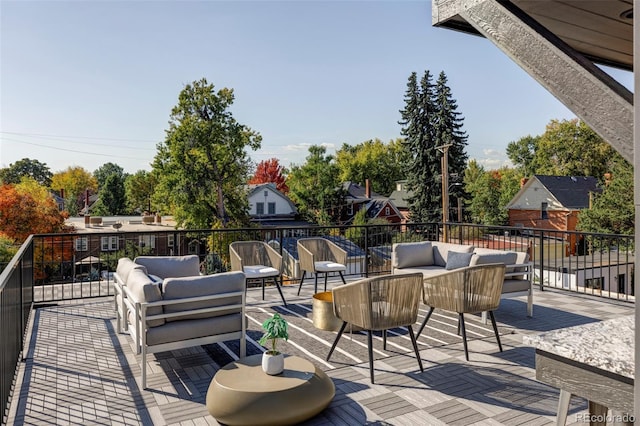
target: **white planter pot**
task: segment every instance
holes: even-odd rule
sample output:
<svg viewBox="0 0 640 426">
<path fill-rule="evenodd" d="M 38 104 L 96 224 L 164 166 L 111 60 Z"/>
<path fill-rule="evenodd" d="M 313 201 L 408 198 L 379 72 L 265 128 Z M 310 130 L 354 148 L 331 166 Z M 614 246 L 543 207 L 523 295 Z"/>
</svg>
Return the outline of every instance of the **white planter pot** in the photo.
<svg viewBox="0 0 640 426">
<path fill-rule="evenodd" d="M 267 351 L 263 353 L 262 362 L 262 368 L 265 373 L 269 375 L 277 375 L 281 373 L 284 369 L 284 357 L 282 353 L 278 353 L 277 355 L 272 355 Z"/>
</svg>

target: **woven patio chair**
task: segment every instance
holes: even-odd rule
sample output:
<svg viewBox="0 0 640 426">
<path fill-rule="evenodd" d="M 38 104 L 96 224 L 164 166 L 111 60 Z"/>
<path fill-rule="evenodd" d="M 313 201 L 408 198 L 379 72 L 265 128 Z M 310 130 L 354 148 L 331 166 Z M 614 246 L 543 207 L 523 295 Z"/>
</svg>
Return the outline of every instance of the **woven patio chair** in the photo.
<svg viewBox="0 0 640 426">
<path fill-rule="evenodd" d="M 260 280 L 262 285 L 262 297 L 263 301 L 265 297 L 265 281 L 268 277 L 272 279 L 282 299 L 284 305 L 286 306 L 287 304 L 281 289 L 282 275 L 283 267 L 282 256 L 274 249 L 263 241 L 243 241 L 230 243 L 230 258 L 232 271 L 241 271 L 245 274 L 247 283 L 252 280 Z"/>
<path fill-rule="evenodd" d="M 400 327 L 407 327 L 421 372 L 424 371 L 412 325 L 417 321 L 418 309 L 422 287 L 423 277 L 421 273 L 399 275 L 387 275 L 364 279 L 332 289 L 334 309 L 336 315 L 343 323 L 331 348 L 327 357 L 328 362 L 347 325 L 351 324 L 367 331 L 369 364 L 371 383 L 374 383 L 372 331 L 381 331 L 383 338 L 383 347 L 386 351 L 386 330 Z"/>
<path fill-rule="evenodd" d="M 338 272 L 344 284 L 347 284 L 342 273 L 346 270 L 347 256 L 347 252 L 331 241 L 324 238 L 302 238 L 297 241 L 297 249 L 300 263 L 300 267 L 303 271 L 299 286 L 298 293 L 299 294 L 307 272 L 313 273 L 315 278 L 314 293 L 317 293 L 318 274 L 324 273 L 324 291 L 326 292 L 328 274 L 332 272 Z"/>
<path fill-rule="evenodd" d="M 423 303 L 431 308 L 425 317 L 417 333 L 419 337 L 435 308 L 455 312 L 459 314 L 458 331 L 462 336 L 466 360 L 469 360 L 464 319 L 464 313 L 480 313 L 488 311 L 500 351 L 503 352 L 493 311 L 499 306 L 505 273 L 505 264 L 487 264 L 466 267 L 455 269 L 440 275 L 424 278 L 423 289 Z"/>
</svg>

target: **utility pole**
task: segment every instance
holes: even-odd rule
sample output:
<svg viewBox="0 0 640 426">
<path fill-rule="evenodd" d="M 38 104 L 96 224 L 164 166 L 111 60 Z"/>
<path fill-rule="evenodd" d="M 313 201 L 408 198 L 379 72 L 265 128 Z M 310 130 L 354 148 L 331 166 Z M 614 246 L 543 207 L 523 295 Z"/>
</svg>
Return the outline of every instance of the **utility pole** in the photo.
<svg viewBox="0 0 640 426">
<path fill-rule="evenodd" d="M 442 204 L 443 226 L 443 238 L 446 243 L 448 240 L 448 232 L 447 228 L 448 216 L 449 205 L 448 176 L 448 149 L 453 145 L 450 143 L 435 147 L 443 153 L 441 163 L 442 185 Z"/>
</svg>

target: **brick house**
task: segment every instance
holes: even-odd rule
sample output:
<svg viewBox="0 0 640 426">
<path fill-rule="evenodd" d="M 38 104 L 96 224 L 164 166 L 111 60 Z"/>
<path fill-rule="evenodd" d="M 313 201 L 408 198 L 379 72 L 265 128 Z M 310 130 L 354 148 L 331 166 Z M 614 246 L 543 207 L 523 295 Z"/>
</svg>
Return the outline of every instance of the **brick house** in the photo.
<svg viewBox="0 0 640 426">
<path fill-rule="evenodd" d="M 349 181 L 343 183 L 343 189 L 345 196 L 344 201 L 347 208 L 343 210 L 340 220 L 341 223 L 348 224 L 352 223 L 355 215 L 362 209 L 366 209 L 366 217 L 369 219 L 382 218 L 391 223 L 402 223 L 404 219 L 403 215 L 391 199 L 374 192 L 371 187 L 369 179 L 366 179 L 364 187 L 359 184 Z"/>
<path fill-rule="evenodd" d="M 602 192 L 595 177 L 553 176 L 535 175 L 531 178 L 522 180 L 520 190 L 507 205 L 509 221 L 510 226 L 531 228 L 550 229 L 562 231 L 575 231 L 578 220 L 578 215 L 581 210 L 589 208 L 593 195 Z M 572 253 L 576 245 L 576 241 L 569 241 Z"/>
</svg>

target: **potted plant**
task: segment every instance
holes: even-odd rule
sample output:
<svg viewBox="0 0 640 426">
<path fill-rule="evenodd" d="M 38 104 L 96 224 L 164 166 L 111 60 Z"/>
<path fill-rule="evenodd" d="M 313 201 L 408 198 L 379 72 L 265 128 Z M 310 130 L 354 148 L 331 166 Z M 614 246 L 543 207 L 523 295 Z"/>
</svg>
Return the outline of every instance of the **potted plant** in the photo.
<svg viewBox="0 0 640 426">
<path fill-rule="evenodd" d="M 265 332 L 258 343 L 266 347 L 269 342 L 271 348 L 263 353 L 262 364 L 262 368 L 264 372 L 270 375 L 276 375 L 281 373 L 284 369 L 284 355 L 277 350 L 277 343 L 279 339 L 288 340 L 288 325 L 285 319 L 281 317 L 277 312 L 273 316 L 264 321 L 262 327 Z"/>
</svg>

